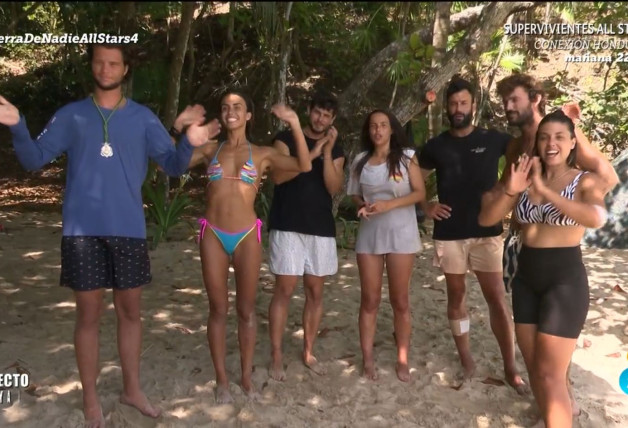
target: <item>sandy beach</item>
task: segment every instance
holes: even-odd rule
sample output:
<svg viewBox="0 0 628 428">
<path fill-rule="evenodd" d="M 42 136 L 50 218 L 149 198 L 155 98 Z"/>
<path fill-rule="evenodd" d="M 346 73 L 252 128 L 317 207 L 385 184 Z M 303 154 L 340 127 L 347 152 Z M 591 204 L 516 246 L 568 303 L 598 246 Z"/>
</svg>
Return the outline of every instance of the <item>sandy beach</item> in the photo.
<svg viewBox="0 0 628 428">
<path fill-rule="evenodd" d="M 430 237 L 423 237 L 424 251 L 416 256 L 410 294 L 413 328 L 410 355 L 412 380 L 408 385 L 397 380 L 394 369 L 396 355 L 386 281 L 378 318 L 375 353 L 380 377 L 375 383 L 362 378 L 358 326 L 360 295 L 359 277 L 353 250 L 339 250 L 340 271 L 326 282 L 323 317 L 315 351 L 328 370 L 327 376 L 318 376 L 301 364 L 303 288 L 299 285 L 293 297 L 284 340 L 285 383 L 269 380 L 267 370 L 270 354 L 267 313 L 274 282 L 265 259 L 260 276 L 257 306 L 258 333 L 253 380 L 261 394 L 259 402 L 248 402 L 237 385 L 240 372 L 235 310 L 231 306 L 227 334 L 228 353 L 227 362 L 235 404 L 216 405 L 214 395 L 214 376 L 206 336 L 208 305 L 201 277 L 199 255 L 193 229 L 180 228 L 174 240 L 162 243 L 151 254 L 153 281 L 143 293 L 143 352 L 141 374 L 145 393 L 164 410 L 162 417 L 154 421 L 117 402 L 121 387 L 121 372 L 116 349 L 115 316 L 110 292 L 106 293 L 107 310 L 102 319 L 100 355 L 102 370 L 98 386 L 108 427 L 210 427 L 219 426 L 273 427 L 529 427 L 537 420 L 532 396 L 522 397 L 504 383 L 501 354 L 489 326 L 487 307 L 474 276 L 468 275 L 467 303 L 471 321 L 471 347 L 478 368 L 474 378 L 461 386 L 457 378 L 459 364 L 447 320 L 444 276 L 432 264 L 433 245 Z M 59 286 L 61 225 L 61 214 L 1 211 L 0 220 L 0 314 L 0 373 L 29 372 L 31 385 L 26 389 L 12 389 L 12 403 L 0 402 L 0 427 L 79 427 L 83 422 L 80 385 L 72 343 L 75 307 L 71 291 Z M 575 422 L 576 427 L 628 427 L 628 396 L 619 389 L 619 374 L 628 367 L 628 250 L 583 249 L 590 282 L 590 308 L 587 321 L 573 357 L 572 377 L 574 393 L 583 410 Z M 523 377 L 528 380 L 519 350 L 516 358 Z M 230 279 L 230 302 L 235 300 L 233 274 Z"/>
</svg>

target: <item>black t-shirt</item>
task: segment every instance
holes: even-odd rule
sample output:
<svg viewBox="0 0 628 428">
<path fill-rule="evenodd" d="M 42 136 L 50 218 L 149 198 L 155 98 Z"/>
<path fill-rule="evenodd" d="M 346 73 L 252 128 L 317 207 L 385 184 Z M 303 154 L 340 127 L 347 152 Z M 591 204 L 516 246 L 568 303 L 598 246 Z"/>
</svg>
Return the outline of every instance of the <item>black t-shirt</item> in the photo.
<svg viewBox="0 0 628 428">
<path fill-rule="evenodd" d="M 497 236 L 503 232 L 502 222 L 490 227 L 479 226 L 478 219 L 481 208 L 482 194 L 492 188 L 497 183 L 499 159 L 505 154 L 508 143 L 514 138 L 508 134 L 476 127 L 470 134 L 464 137 L 456 137 L 446 131 L 428 141 L 419 155 L 419 164 L 422 169 L 435 169 L 439 202 L 451 207 L 451 218 L 434 221 L 433 240 L 453 240 Z"/>
<path fill-rule="evenodd" d="M 294 232 L 311 235 L 327 237 L 336 237 L 336 230 L 332 210 L 332 198 L 325 186 L 323 172 L 324 165 L 322 156 L 312 161 L 312 171 L 301 173 L 294 178 L 284 183 L 275 186 L 271 209 L 269 215 L 269 230 L 277 230 Z M 294 138 L 290 130 L 279 132 L 275 139 L 283 142 L 288 146 L 291 156 L 296 156 L 296 150 Z M 345 157 L 338 138 L 332 150 L 332 156 L 334 160 L 340 157 Z M 314 147 L 317 140 L 305 137 L 310 152 Z"/>
</svg>

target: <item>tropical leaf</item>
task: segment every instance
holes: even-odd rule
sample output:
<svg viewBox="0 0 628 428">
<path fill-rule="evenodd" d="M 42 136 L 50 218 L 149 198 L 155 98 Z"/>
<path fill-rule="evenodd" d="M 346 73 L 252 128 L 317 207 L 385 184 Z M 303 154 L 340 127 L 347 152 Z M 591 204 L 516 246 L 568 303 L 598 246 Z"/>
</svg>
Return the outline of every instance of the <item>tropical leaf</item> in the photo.
<svg viewBox="0 0 628 428">
<path fill-rule="evenodd" d="M 525 55 L 521 53 L 512 53 L 503 55 L 500 61 L 499 65 L 504 69 L 511 72 L 516 71 L 521 71 L 525 60 Z"/>
</svg>

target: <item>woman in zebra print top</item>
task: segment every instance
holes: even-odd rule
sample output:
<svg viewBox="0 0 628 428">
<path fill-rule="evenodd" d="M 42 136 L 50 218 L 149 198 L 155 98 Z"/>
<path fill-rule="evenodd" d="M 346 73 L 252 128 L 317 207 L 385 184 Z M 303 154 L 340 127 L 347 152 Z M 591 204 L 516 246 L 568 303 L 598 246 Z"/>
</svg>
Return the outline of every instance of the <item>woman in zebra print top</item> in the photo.
<svg viewBox="0 0 628 428">
<path fill-rule="evenodd" d="M 524 154 L 511 169 L 511 175 L 506 185 L 506 194 L 512 199 L 508 211 L 514 208 L 517 219 L 522 225 L 522 247 L 518 261 L 518 281 L 513 281 L 512 297 L 516 337 L 527 368 L 531 386 L 546 427 L 572 427 L 572 411 L 566 383 L 568 366 L 588 313 L 589 295 L 587 273 L 582 261 L 580 243 L 586 228 L 600 228 L 606 221 L 602 186 L 597 174 L 580 171 L 575 165 L 576 141 L 573 121 L 559 110 L 544 117 L 537 130 L 535 153 L 532 159 Z"/>
</svg>

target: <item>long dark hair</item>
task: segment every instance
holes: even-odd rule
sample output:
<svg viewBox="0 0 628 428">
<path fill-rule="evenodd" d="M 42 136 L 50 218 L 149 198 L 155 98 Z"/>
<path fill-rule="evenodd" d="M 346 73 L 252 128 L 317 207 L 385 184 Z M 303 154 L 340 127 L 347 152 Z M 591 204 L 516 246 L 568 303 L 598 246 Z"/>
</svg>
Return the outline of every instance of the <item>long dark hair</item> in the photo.
<svg viewBox="0 0 628 428">
<path fill-rule="evenodd" d="M 543 125 L 550 122 L 559 123 L 566 125 L 569 131 L 571 138 L 575 138 L 575 126 L 572 120 L 560 109 L 545 116 L 541 121 L 537 129 L 533 156 L 539 156 L 538 144 L 540 132 Z M 576 167 L 576 160 L 577 140 L 566 159 L 567 165 L 572 168 Z M 542 171 L 545 172 L 545 165 L 542 161 Z"/>
<path fill-rule="evenodd" d="M 363 151 L 366 151 L 366 155 L 357 163 L 354 173 L 359 177 L 364 167 L 368 161 L 374 154 L 375 147 L 370 137 L 370 121 L 372 116 L 377 113 L 382 113 L 388 117 L 392 133 L 390 139 L 390 149 L 387 160 L 388 168 L 390 177 L 397 175 L 401 175 L 401 167 L 402 159 L 407 169 L 409 157 L 404 153 L 404 149 L 410 146 L 403 128 L 399 121 L 391 112 L 381 109 L 375 109 L 366 118 L 362 128 L 361 139 Z"/>
<path fill-rule="evenodd" d="M 253 126 L 255 112 L 254 111 L 254 105 L 252 100 L 250 96 L 243 91 L 236 89 L 229 89 L 220 97 L 219 108 L 219 116 L 221 123 L 222 121 L 222 114 L 220 113 L 222 110 L 222 103 L 224 99 L 229 95 L 236 95 L 242 98 L 245 102 L 247 112 L 251 113 L 251 118 L 246 122 L 245 131 L 245 135 L 248 141 L 252 143 L 252 138 L 251 129 Z M 226 123 L 222 123 L 222 126 L 226 128 Z"/>
</svg>

